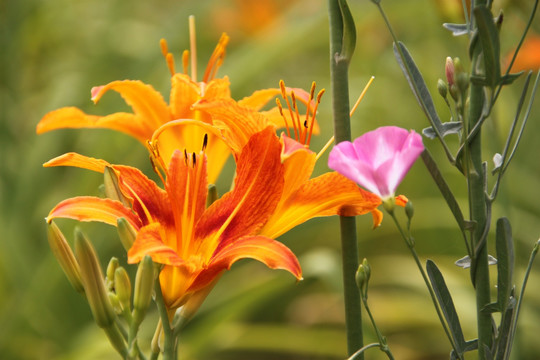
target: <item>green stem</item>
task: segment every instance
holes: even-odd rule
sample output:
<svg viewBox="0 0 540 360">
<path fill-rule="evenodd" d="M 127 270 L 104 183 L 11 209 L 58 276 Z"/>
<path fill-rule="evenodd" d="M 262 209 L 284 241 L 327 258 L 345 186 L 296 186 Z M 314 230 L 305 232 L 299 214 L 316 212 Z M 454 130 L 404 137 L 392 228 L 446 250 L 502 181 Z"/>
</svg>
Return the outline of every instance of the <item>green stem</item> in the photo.
<svg viewBox="0 0 540 360">
<path fill-rule="evenodd" d="M 174 360 L 176 351 L 176 339 L 173 333 L 173 329 L 171 328 L 167 310 L 163 297 L 159 280 L 156 280 L 154 286 L 156 297 L 155 301 L 158 308 L 158 310 L 162 324 L 164 339 L 163 356 L 163 360 Z"/>
<path fill-rule="evenodd" d="M 343 21 L 338 0 L 328 0 L 330 29 L 330 53 L 333 115 L 334 121 L 334 132 L 336 143 L 351 139 L 348 79 L 348 62 L 336 56 L 342 51 L 343 27 Z M 359 290 L 355 281 L 355 274 L 359 264 L 356 230 L 356 222 L 354 217 L 340 217 L 340 224 L 342 251 L 344 295 L 346 321 L 348 354 L 352 355 L 359 349 L 363 347 L 363 339 L 361 313 L 361 304 Z M 357 359 L 364 359 L 362 355 Z"/>
<path fill-rule="evenodd" d="M 458 351 L 439 306 L 437 300 L 436 296 L 432 287 L 430 283 L 427 275 L 421 263 L 418 255 L 415 249 L 414 239 L 406 234 L 397 219 L 393 211 L 394 210 L 388 211 L 388 212 L 394 221 L 401 235 L 410 251 L 421 274 L 426 286 L 428 290 L 441 324 L 452 347 L 455 353 L 461 358 L 460 352 Z"/>
<path fill-rule="evenodd" d="M 393 354 L 388 346 L 385 338 L 381 333 L 370 310 L 367 300 L 367 295 L 361 297 L 364 305 L 364 307 L 371 321 L 372 325 L 375 330 L 380 346 L 381 351 L 383 351 L 387 356 L 390 360 L 394 360 Z M 366 290 L 366 295 L 367 293 L 367 288 Z"/>
<path fill-rule="evenodd" d="M 473 260 L 473 266 L 471 266 L 471 275 L 476 293 L 478 339 L 478 353 L 479 359 L 486 359 L 485 348 L 491 349 L 493 341 L 492 319 L 490 314 L 481 310 L 491 302 L 490 291 L 490 283 L 488 263 L 488 254 L 484 234 L 487 234 L 486 228 L 489 224 L 487 217 L 487 208 L 484 181 L 484 171 L 482 163 L 481 129 L 477 133 L 469 144 L 465 143 L 468 148 L 469 159 L 464 160 L 469 161 L 466 174 L 469 192 L 470 214 L 471 221 L 476 224 L 472 234 L 472 242 L 473 248 L 478 249 Z M 486 98 L 483 86 L 471 81 L 468 118 L 469 133 L 481 119 L 483 108 Z M 484 64 L 482 58 L 482 50 L 479 40 L 473 50 L 471 62 L 471 76 L 479 76 L 484 70 Z M 477 0 L 475 5 L 486 5 L 486 0 Z"/>
</svg>

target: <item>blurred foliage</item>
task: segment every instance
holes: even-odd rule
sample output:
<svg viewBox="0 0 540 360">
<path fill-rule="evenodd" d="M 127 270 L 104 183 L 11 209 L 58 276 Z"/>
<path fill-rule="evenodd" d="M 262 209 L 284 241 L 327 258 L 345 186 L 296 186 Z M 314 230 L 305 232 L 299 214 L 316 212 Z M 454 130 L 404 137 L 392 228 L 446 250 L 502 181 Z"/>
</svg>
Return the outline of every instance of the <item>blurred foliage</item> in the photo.
<svg viewBox="0 0 540 360">
<path fill-rule="evenodd" d="M 225 63 L 218 74 L 230 76 L 233 96 L 238 99 L 258 89 L 276 86 L 281 78 L 290 86 L 308 88 L 313 80 L 329 90 L 328 30 L 325 0 L 268 1 L 230 0 L 189 1 L 51 0 L 4 0 L 0 5 L 0 229 L 0 349 L 1 359 L 117 359 L 102 332 L 94 325 L 86 302 L 71 288 L 48 248 L 43 218 L 59 200 L 75 195 L 96 194 L 102 179 L 98 175 L 72 168 L 43 169 L 40 164 L 69 150 L 115 162 L 138 166 L 150 173 L 146 150 L 129 137 L 106 130 L 65 130 L 35 136 L 35 125 L 45 113 L 62 106 L 77 106 L 90 113 L 103 114 L 127 108 L 118 97 L 109 93 L 97 107 L 90 102 L 90 88 L 119 79 L 141 79 L 167 95 L 169 76 L 157 42 L 164 36 L 179 61 L 182 50 L 188 47 L 187 16 L 197 15 L 199 65 L 202 69 L 222 31 L 232 36 Z M 181 359 L 345 359 L 345 339 L 336 218 L 310 221 L 280 238 L 299 255 L 306 279 L 297 285 L 289 274 L 269 270 L 256 262 L 241 262 L 225 275 L 181 337 Z M 389 220 L 373 231 L 369 216 L 358 220 L 361 257 L 367 257 L 373 267 L 369 302 L 397 359 L 448 359 L 449 348 L 412 259 Z M 391 40 L 374 6 L 368 1 L 350 1 L 357 26 L 358 42 L 350 71 L 352 102 L 372 74 L 377 78 L 352 120 L 353 136 L 382 125 L 395 125 L 418 130 L 428 126 L 392 54 Z M 420 257 L 434 259 L 445 276 L 468 339 L 474 336 L 475 324 L 474 297 L 468 273 L 452 264 L 466 253 L 450 213 L 420 161 L 398 189 L 415 203 L 416 214 L 412 225 Z M 409 48 L 434 95 L 438 78 L 444 77 L 445 56 L 467 58 L 465 38 L 454 38 L 440 26 L 442 22 L 460 22 L 460 1 L 386 0 L 382 1 L 398 36 Z M 540 129 L 540 101 L 536 103 L 521 146 L 508 173 L 494 216 L 508 216 L 513 226 L 518 267 L 515 280 L 519 290 L 525 264 L 540 231 L 540 167 L 536 137 Z M 540 331 L 540 264 L 534 266 L 517 335 L 514 359 L 537 359 L 540 350 L 536 336 Z M 500 152 L 520 94 L 523 78 L 513 88 L 504 90 L 498 106 L 484 133 L 487 152 Z M 495 1 L 494 8 L 505 8 L 501 47 L 505 53 L 515 46 L 531 5 L 529 0 Z M 104 265 L 111 256 L 123 252 L 114 230 L 104 225 L 82 224 L 95 244 Z M 325 96 L 320 108 L 321 136 L 313 142 L 312 149 L 320 149 L 331 135 L 330 101 Z M 465 185 L 453 170 L 440 166 L 458 197 L 463 197 Z M 436 158 L 445 160 L 437 142 L 424 140 Z M 450 117 L 441 98 L 434 96 L 442 118 Z M 74 221 L 58 222 L 68 235 Z M 383 354 L 370 349 L 369 359 L 384 359 Z M 366 322 L 366 341 L 375 340 Z M 317 171 L 327 171 L 324 156 Z M 540 32 L 539 20 L 534 21 L 533 31 Z M 219 184 L 221 193 L 227 190 L 225 181 Z"/>
</svg>

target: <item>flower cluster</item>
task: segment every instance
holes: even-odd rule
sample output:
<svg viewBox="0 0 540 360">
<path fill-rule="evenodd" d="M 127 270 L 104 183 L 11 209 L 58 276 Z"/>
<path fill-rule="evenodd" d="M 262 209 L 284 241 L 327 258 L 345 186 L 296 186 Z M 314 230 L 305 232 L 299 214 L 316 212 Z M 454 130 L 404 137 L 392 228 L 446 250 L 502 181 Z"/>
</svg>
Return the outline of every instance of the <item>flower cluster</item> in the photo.
<svg viewBox="0 0 540 360">
<path fill-rule="evenodd" d="M 99 221 L 115 226 L 125 223 L 134 235 L 134 242 L 128 245 L 128 263 L 137 263 L 149 255 L 154 263 L 162 264 L 159 279 L 165 304 L 170 313 L 181 307 L 193 314 L 223 272 L 239 259 L 248 258 L 255 259 L 274 269 L 286 269 L 298 279 L 303 279 L 300 264 L 291 250 L 275 239 L 292 228 L 314 217 L 336 215 L 351 216 L 373 213 L 375 227 L 383 217 L 377 208 L 381 203 L 380 197 L 360 188 L 351 180 L 334 171 L 311 179 L 318 156 L 308 148 L 312 134 L 319 132 L 315 114 L 323 92 L 315 96 L 315 85 L 308 91 L 286 87 L 281 81 L 279 88 L 260 90 L 241 100 L 231 98 L 228 77 L 217 78 L 216 73 L 224 57 L 228 37 L 223 35 L 210 59 L 202 80 L 197 82 L 196 74 L 187 75 L 188 56 L 185 52 L 183 72 L 177 72 L 165 41 L 160 44 L 171 73 L 171 90 L 168 104 L 152 86 L 133 80 L 116 81 L 92 89 L 92 99 L 96 104 L 109 89 L 118 92 L 132 109 L 133 113 L 120 112 L 105 116 L 89 115 L 74 107 L 61 108 L 46 114 L 37 126 L 37 132 L 42 133 L 61 128 L 106 128 L 122 132 L 136 138 L 148 149 L 153 168 L 162 182 L 158 185 L 136 168 L 120 165 L 74 153 L 67 153 L 47 162 L 45 166 L 72 166 L 103 173 L 116 184 L 116 193 L 105 198 L 83 196 L 67 199 L 56 205 L 46 218 L 49 223 L 58 218 L 69 218 L 81 221 Z M 227 158 L 232 154 L 236 165 L 236 174 L 232 190 L 216 199 L 208 191 L 219 175 Z M 281 96 L 288 106 L 284 110 L 279 101 L 273 109 L 261 110 L 277 96 Z M 306 109 L 304 117 L 298 108 L 301 103 Z M 279 128 L 285 128 L 280 137 L 275 134 Z"/>
</svg>

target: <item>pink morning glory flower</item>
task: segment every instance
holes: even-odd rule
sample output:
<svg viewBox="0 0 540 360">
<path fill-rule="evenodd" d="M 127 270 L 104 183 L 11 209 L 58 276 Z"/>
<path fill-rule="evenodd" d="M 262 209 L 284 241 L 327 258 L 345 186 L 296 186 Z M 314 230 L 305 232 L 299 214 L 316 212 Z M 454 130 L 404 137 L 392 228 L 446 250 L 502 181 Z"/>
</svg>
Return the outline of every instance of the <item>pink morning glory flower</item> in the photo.
<svg viewBox="0 0 540 360">
<path fill-rule="evenodd" d="M 405 129 L 393 126 L 378 128 L 359 137 L 352 142 L 345 141 L 335 145 L 329 155 L 328 166 L 379 196 L 384 200 L 394 196 L 395 190 L 420 154 L 424 149 L 421 136 L 412 130 L 410 132 Z"/>
</svg>

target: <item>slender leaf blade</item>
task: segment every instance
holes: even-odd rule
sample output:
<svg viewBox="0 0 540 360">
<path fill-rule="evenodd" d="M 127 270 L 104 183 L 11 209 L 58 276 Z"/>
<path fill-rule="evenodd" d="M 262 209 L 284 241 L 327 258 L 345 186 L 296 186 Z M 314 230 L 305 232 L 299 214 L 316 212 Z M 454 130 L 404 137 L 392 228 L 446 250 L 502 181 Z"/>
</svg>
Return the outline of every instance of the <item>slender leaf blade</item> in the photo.
<svg viewBox="0 0 540 360">
<path fill-rule="evenodd" d="M 466 24 L 445 23 L 444 23 L 443 26 L 446 29 L 452 32 L 453 36 L 460 36 L 465 35 L 469 32 L 468 25 Z"/>
<path fill-rule="evenodd" d="M 441 134 L 443 130 L 441 121 L 435 109 L 432 97 L 420 72 L 411 55 L 403 43 L 399 42 L 394 44 L 394 53 L 399 65 L 401 68 L 419 104 L 429 120 L 437 135 L 442 138 Z"/>
<path fill-rule="evenodd" d="M 466 228 L 464 218 L 460 208 L 452 192 L 439 170 L 436 163 L 427 149 L 426 148 L 421 155 L 423 161 L 427 169 L 431 175 L 436 184 L 444 198 L 447 204 L 458 224 L 462 232 L 464 233 Z"/>
<path fill-rule="evenodd" d="M 441 272 L 432 260 L 428 260 L 426 264 L 426 268 L 430 281 L 446 320 L 450 331 L 454 340 L 456 348 L 459 351 L 460 355 L 465 351 L 466 344 L 461 327 L 458 316 L 451 297 Z"/>
<path fill-rule="evenodd" d="M 479 39 L 482 47 L 482 51 L 484 60 L 486 81 L 489 86 L 493 88 L 500 82 L 501 75 L 500 68 L 500 52 L 499 33 L 490 10 L 484 5 L 477 5 L 474 9 L 474 15 L 477 22 Z"/>
</svg>

